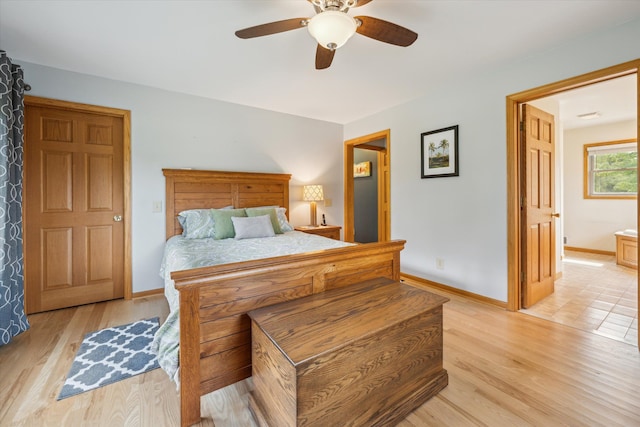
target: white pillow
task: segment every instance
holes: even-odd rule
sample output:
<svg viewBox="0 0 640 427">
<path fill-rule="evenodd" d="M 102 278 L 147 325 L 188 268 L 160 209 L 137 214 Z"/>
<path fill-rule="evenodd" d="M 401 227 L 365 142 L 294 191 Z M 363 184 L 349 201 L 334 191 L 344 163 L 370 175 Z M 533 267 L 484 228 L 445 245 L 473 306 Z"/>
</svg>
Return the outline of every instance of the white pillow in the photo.
<svg viewBox="0 0 640 427">
<path fill-rule="evenodd" d="M 286 208 L 282 207 L 277 207 L 276 210 L 277 215 L 280 227 L 282 232 L 284 232 L 293 231 L 294 229 L 289 223 L 285 214 L 286 212 Z"/>
<path fill-rule="evenodd" d="M 196 239 L 213 237 L 214 225 L 214 220 L 211 214 L 211 209 L 195 209 L 184 211 L 179 213 L 178 220 L 183 230 L 183 236 L 188 239 Z"/>
<path fill-rule="evenodd" d="M 235 239 L 259 238 L 266 237 L 273 237 L 276 235 L 269 215 L 260 215 L 262 216 L 248 217 L 231 217 L 235 231 Z"/>
</svg>

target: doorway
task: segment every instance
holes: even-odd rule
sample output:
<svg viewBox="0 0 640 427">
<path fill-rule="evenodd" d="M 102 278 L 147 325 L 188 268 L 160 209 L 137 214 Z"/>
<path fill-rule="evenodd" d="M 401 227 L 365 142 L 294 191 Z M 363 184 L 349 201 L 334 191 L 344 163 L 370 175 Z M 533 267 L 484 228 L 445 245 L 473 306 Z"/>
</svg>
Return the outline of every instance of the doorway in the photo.
<svg viewBox="0 0 640 427">
<path fill-rule="evenodd" d="M 25 97 L 24 225 L 25 292 L 26 310 L 28 314 L 119 298 L 131 299 L 130 190 L 130 111 L 34 97 Z"/>
<path fill-rule="evenodd" d="M 356 158 L 365 162 L 370 161 L 372 169 L 371 176 L 376 178 L 375 183 L 373 208 L 375 213 L 377 228 L 376 232 L 363 237 L 367 241 L 372 241 L 371 234 L 376 234 L 376 241 L 388 241 L 390 237 L 390 131 L 389 129 L 346 141 L 344 159 L 345 159 L 344 174 L 345 189 L 344 240 L 348 242 L 356 242 L 356 223 L 365 224 L 356 215 L 367 216 L 367 212 L 362 212 L 363 205 L 358 207 L 356 203 L 357 197 L 356 192 L 361 185 L 356 185 L 354 174 L 354 166 L 356 162 Z M 366 155 L 362 157 L 357 154 Z M 373 158 L 373 160 L 363 160 Z M 367 176 L 363 178 L 371 178 Z"/>
<path fill-rule="evenodd" d="M 628 75 L 538 99 L 525 104 L 553 113 L 556 120 L 556 140 L 555 187 L 558 218 L 552 219 L 558 236 L 553 245 L 557 251 L 556 261 L 557 269 L 551 294 L 532 304 L 527 304 L 527 293 L 523 293 L 523 308 L 520 312 L 637 346 L 638 341 L 637 322 L 637 286 L 636 270 L 616 264 L 616 240 L 613 233 L 626 229 L 635 229 L 637 217 L 635 195 L 615 195 L 607 193 L 616 187 L 627 192 L 626 179 L 597 181 L 606 186 L 605 194 L 590 194 L 594 184 L 588 166 L 595 164 L 588 158 L 594 147 L 606 156 L 611 146 L 617 147 L 616 143 L 636 143 L 636 75 Z M 614 154 L 616 160 L 627 154 Z M 635 180 L 632 192 L 637 190 Z M 526 279 L 522 287 L 529 286 Z"/>
<path fill-rule="evenodd" d="M 523 198 L 521 182 L 523 153 L 520 144 L 520 135 L 519 114 L 522 104 L 569 90 L 578 88 L 624 76 L 636 75 L 636 103 L 640 99 L 638 79 L 638 70 L 640 66 L 640 59 L 629 62 L 522 92 L 507 97 L 507 187 L 508 265 L 508 297 L 507 308 L 511 311 L 516 311 L 522 308 L 522 296 L 521 279 L 527 268 L 522 262 L 521 205 Z M 640 108 L 636 113 L 636 127 L 640 126 Z M 636 134 L 640 133 L 637 128 Z"/>
<path fill-rule="evenodd" d="M 363 243 L 378 242 L 378 152 L 374 150 L 366 148 L 360 148 L 356 146 L 354 152 L 354 242 Z M 381 148 L 385 148 L 383 139 L 370 144 L 380 144 Z"/>
</svg>

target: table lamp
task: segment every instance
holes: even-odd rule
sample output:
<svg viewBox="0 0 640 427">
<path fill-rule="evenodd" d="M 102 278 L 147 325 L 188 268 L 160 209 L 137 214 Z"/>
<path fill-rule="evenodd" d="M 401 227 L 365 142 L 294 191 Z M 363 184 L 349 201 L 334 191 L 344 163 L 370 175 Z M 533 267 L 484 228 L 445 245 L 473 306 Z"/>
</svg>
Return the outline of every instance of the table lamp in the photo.
<svg viewBox="0 0 640 427">
<path fill-rule="evenodd" d="M 323 193 L 323 185 L 304 185 L 303 188 L 303 200 L 311 202 L 310 205 L 310 225 L 317 228 L 317 221 L 316 202 L 324 200 Z"/>
</svg>

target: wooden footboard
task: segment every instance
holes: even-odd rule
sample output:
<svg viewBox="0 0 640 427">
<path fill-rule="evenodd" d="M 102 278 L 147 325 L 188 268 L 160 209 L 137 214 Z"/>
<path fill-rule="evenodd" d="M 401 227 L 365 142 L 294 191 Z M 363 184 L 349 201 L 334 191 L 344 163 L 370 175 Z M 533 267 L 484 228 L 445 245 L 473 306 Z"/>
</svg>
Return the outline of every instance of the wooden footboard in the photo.
<svg viewBox="0 0 640 427">
<path fill-rule="evenodd" d="M 312 252 L 175 272 L 171 276 L 180 295 L 180 378 L 181 420 L 182 427 L 200 422 L 200 396 L 247 378 L 251 375 L 251 345 L 250 320 L 246 313 L 257 308 L 303 297 L 315 293 L 346 286 L 379 277 L 385 277 L 398 281 L 400 277 L 400 252 L 404 247 L 405 240 L 365 244 Z"/>
</svg>

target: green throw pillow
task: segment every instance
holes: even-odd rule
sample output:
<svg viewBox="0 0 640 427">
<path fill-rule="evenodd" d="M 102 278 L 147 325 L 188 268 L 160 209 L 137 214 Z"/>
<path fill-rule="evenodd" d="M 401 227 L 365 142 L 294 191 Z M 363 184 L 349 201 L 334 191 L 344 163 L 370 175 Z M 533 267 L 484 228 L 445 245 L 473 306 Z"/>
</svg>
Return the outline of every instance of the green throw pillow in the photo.
<svg viewBox="0 0 640 427">
<path fill-rule="evenodd" d="M 279 221 L 276 210 L 275 208 L 265 208 L 259 207 L 261 208 L 246 208 L 245 210 L 248 217 L 254 217 L 258 216 L 269 215 L 275 234 L 283 234 Z"/>
<path fill-rule="evenodd" d="M 211 214 L 214 219 L 214 238 L 218 240 L 235 237 L 235 231 L 230 217 L 247 217 L 246 213 L 244 209 L 212 209 Z"/>
</svg>

